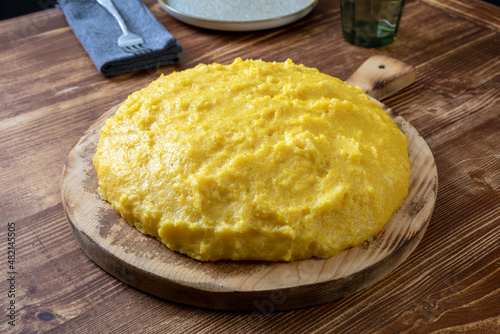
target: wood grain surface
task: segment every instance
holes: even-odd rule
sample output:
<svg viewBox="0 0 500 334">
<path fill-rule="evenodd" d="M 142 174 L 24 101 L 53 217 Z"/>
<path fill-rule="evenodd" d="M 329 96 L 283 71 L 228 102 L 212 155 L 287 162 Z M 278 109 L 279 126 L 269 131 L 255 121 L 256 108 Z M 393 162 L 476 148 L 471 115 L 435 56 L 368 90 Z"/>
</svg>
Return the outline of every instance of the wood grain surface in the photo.
<svg viewBox="0 0 500 334">
<path fill-rule="evenodd" d="M 100 76 L 59 10 L 52 9 L 0 22 L 0 237 L 4 254 L 0 266 L 0 305 L 4 311 L 0 324 L 0 332 L 5 333 L 444 333 L 497 333 L 500 326 L 500 133 L 500 48 L 499 7 L 477 0 L 407 0 L 396 42 L 384 48 L 366 49 L 353 46 L 343 40 L 340 28 L 340 12 L 338 1 L 320 0 L 316 8 L 305 18 L 287 27 L 252 33 L 223 33 L 190 27 L 168 16 L 154 0 L 144 0 L 152 12 L 180 42 L 184 48 L 179 64 L 110 78 Z M 416 82 L 383 102 L 415 127 L 428 144 L 435 158 L 439 180 L 439 191 L 431 221 L 418 247 L 401 265 L 382 280 L 353 295 L 323 305 L 278 313 L 274 307 L 280 296 L 271 295 L 257 302 L 252 313 L 217 311 L 183 305 L 152 296 L 119 281 L 92 262 L 76 243 L 65 217 L 60 190 L 61 171 L 69 151 L 96 120 L 130 93 L 145 86 L 161 74 L 193 67 L 199 63 L 230 63 L 236 57 L 283 61 L 288 58 L 345 80 L 371 55 L 387 55 L 413 65 L 416 70 Z M 8 223 L 14 223 L 16 230 L 16 324 L 11 327 L 6 316 L 9 290 L 6 236 Z"/>
<path fill-rule="evenodd" d="M 408 137 L 408 149 L 411 168 L 409 193 L 401 206 L 374 240 L 344 251 L 328 259 L 310 259 L 288 263 L 280 262 L 231 261 L 201 262 L 171 251 L 155 239 L 144 235 L 124 221 L 109 203 L 102 201 L 97 193 L 98 179 L 92 162 L 104 121 L 115 113 L 119 106 L 115 106 L 108 111 L 93 124 L 68 155 L 63 170 L 61 189 L 62 202 L 72 231 L 79 245 L 92 260 L 107 272 L 128 284 L 156 296 L 177 302 L 200 307 L 230 311 L 255 311 L 255 303 L 272 295 L 280 297 L 274 306 L 275 310 L 289 310 L 327 303 L 352 294 L 375 283 L 385 277 L 407 258 L 421 240 L 431 217 L 437 194 L 437 171 L 432 153 L 424 140 L 408 122 L 388 109 L 400 129 Z M 391 94 L 413 83 L 407 77 L 410 66 L 388 57 L 374 56 L 364 62 L 348 81 L 353 78 L 363 82 L 372 82 L 364 86 L 372 95 Z M 363 80 L 363 74 L 371 80 Z"/>
<path fill-rule="evenodd" d="M 366 60 L 346 81 L 353 86 L 360 86 L 366 94 L 378 101 L 384 99 L 409 86 L 415 82 L 416 74 L 415 68 L 411 65 L 390 57 L 379 55 L 375 55 Z"/>
</svg>

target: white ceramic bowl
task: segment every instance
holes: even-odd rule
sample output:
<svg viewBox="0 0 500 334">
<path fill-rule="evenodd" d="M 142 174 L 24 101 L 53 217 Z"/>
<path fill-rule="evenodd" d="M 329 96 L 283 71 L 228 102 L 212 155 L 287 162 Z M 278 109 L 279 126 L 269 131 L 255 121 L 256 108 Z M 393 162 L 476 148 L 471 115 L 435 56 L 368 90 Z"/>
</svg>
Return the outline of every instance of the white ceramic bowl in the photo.
<svg viewBox="0 0 500 334">
<path fill-rule="evenodd" d="M 251 20 L 235 20 L 229 19 L 225 20 L 217 19 L 211 19 L 209 12 L 206 17 L 197 17 L 181 11 L 173 7 L 169 4 L 169 0 L 157 0 L 161 6 L 168 14 L 182 22 L 195 26 L 208 29 L 227 31 L 253 31 L 274 28 L 286 25 L 296 21 L 304 17 L 311 12 L 319 0 L 314 0 L 304 7 L 290 14 L 268 18 Z"/>
</svg>

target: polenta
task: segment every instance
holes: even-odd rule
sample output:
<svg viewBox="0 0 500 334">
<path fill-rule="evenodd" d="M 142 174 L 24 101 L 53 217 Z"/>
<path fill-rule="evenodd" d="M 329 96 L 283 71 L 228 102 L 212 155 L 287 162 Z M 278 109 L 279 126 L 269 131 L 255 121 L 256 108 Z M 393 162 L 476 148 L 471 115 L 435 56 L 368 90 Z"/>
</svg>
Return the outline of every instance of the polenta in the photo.
<svg viewBox="0 0 500 334">
<path fill-rule="evenodd" d="M 336 78 L 288 60 L 282 63 L 238 59 L 229 65 L 202 64 L 187 70 L 160 77 L 145 88 L 130 95 L 102 129 L 94 161 L 99 180 L 99 194 L 131 224 L 143 233 L 159 239 L 170 249 L 202 261 L 242 260 L 292 261 L 312 257 L 327 258 L 346 248 L 359 244 L 380 232 L 407 194 L 410 171 L 406 138 L 388 114 L 358 88 L 353 87 Z"/>
</svg>

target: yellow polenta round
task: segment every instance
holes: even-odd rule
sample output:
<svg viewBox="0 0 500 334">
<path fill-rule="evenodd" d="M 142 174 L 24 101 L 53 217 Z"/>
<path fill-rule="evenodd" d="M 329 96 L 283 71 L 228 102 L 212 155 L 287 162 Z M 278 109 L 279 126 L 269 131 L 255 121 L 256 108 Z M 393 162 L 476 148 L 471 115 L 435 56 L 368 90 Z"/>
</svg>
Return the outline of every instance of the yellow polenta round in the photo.
<svg viewBox="0 0 500 334">
<path fill-rule="evenodd" d="M 199 65 L 191 69 L 161 77 L 145 88 L 130 95 L 114 116 L 107 120 L 102 130 L 94 162 L 99 178 L 99 194 L 130 223 L 143 233 L 158 238 L 169 248 L 199 260 L 255 260 L 288 261 L 313 257 L 329 257 L 346 248 L 356 245 L 377 234 L 399 206 L 407 194 L 410 171 L 406 139 L 386 112 L 364 94 L 361 90 L 311 68 L 295 64 L 289 60 L 283 63 L 236 59 L 231 65 Z"/>
</svg>

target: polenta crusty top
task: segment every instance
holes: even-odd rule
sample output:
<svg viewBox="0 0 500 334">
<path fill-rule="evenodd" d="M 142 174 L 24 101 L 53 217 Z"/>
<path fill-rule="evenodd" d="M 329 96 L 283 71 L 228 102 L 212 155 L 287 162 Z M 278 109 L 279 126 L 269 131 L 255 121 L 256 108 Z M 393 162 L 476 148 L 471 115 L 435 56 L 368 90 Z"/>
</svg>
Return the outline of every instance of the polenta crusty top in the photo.
<svg viewBox="0 0 500 334">
<path fill-rule="evenodd" d="M 360 90 L 340 80 L 288 60 L 282 63 L 238 59 L 229 65 L 199 65 L 194 68 L 160 77 L 145 88 L 130 95 L 113 117 L 107 120 L 102 130 L 94 162 L 99 178 L 99 194 L 131 224 L 143 233 L 158 238 L 169 248 L 199 260 L 252 260 L 289 261 L 311 257 L 329 257 L 346 248 L 356 245 L 377 234 L 399 206 L 407 194 L 410 171 L 406 139 L 387 113 Z"/>
</svg>

